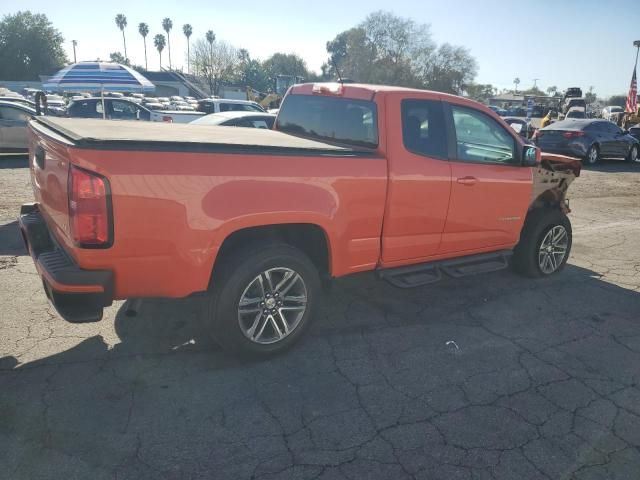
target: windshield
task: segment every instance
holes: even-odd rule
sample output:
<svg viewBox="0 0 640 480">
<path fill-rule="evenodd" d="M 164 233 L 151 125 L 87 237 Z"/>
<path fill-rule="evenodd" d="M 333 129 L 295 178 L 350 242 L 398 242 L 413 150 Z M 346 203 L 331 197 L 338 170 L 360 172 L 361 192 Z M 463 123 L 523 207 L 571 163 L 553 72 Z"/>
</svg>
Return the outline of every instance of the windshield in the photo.
<svg viewBox="0 0 640 480">
<path fill-rule="evenodd" d="M 324 141 L 331 141 L 345 144 L 370 148 L 376 148 L 378 144 L 377 113 L 375 103 L 371 101 L 358 100 L 325 96 L 307 95 L 288 95 L 285 99 L 279 112 L 276 129 L 288 133 L 295 134 Z"/>
</svg>

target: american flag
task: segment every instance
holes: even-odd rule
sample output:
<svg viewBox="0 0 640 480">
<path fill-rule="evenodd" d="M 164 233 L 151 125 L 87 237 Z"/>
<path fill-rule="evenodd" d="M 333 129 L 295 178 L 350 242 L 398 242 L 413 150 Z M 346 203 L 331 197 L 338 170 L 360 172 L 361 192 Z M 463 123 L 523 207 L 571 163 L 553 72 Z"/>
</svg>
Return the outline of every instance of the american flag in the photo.
<svg viewBox="0 0 640 480">
<path fill-rule="evenodd" d="M 637 109 L 637 85 L 636 68 L 634 67 L 632 78 L 628 95 L 626 102 L 626 106 L 625 111 L 629 113 L 635 113 Z"/>
</svg>

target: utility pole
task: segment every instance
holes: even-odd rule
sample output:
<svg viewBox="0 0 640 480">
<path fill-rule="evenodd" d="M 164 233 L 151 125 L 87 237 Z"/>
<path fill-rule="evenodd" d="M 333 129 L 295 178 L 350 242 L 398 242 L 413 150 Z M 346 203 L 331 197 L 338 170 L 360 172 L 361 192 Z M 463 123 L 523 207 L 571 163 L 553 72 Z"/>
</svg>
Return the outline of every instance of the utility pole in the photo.
<svg viewBox="0 0 640 480">
<path fill-rule="evenodd" d="M 74 63 L 77 63 L 76 54 L 76 50 L 77 42 L 76 40 L 72 40 L 73 49 L 74 59 Z"/>
<path fill-rule="evenodd" d="M 537 81 L 541 79 L 538 78 L 535 78 L 533 79 L 534 83 L 533 88 L 535 89 L 537 86 Z"/>
</svg>

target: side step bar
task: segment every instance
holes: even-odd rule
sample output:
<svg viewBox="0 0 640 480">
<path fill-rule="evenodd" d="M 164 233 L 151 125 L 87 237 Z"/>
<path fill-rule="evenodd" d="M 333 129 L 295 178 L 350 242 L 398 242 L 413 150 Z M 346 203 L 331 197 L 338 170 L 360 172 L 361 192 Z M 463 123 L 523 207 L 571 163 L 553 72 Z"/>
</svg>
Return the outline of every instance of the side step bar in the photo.
<svg viewBox="0 0 640 480">
<path fill-rule="evenodd" d="M 377 269 L 377 273 L 379 277 L 400 288 L 411 288 L 421 286 L 439 281 L 444 274 L 455 278 L 482 273 L 486 273 L 501 270 L 507 268 L 509 264 L 509 259 L 513 253 L 510 249 L 495 252 L 479 254 L 447 260 L 442 260 L 415 265 L 401 267 Z"/>
</svg>

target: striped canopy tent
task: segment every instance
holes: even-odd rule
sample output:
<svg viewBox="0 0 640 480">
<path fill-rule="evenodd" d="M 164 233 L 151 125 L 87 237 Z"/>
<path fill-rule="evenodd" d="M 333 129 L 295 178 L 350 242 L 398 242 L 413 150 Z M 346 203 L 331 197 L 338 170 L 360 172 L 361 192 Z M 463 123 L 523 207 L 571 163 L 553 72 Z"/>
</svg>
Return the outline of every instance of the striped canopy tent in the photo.
<svg viewBox="0 0 640 480">
<path fill-rule="evenodd" d="M 106 115 L 104 111 L 104 91 L 125 92 L 137 92 L 142 93 L 155 91 L 155 86 L 141 74 L 134 70 L 121 64 L 105 62 L 79 62 L 63 68 L 43 83 L 43 89 L 49 91 L 102 92 L 103 115 Z"/>
</svg>

